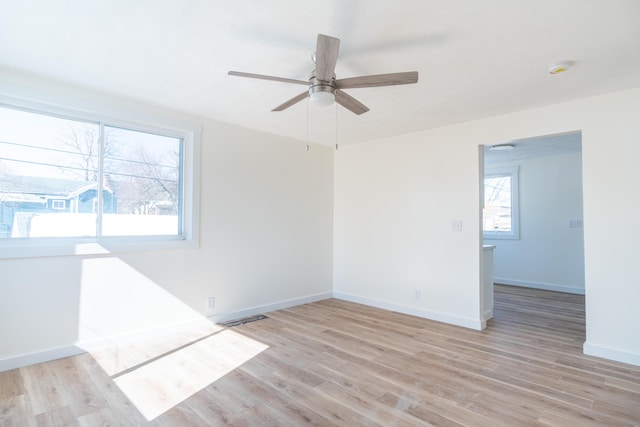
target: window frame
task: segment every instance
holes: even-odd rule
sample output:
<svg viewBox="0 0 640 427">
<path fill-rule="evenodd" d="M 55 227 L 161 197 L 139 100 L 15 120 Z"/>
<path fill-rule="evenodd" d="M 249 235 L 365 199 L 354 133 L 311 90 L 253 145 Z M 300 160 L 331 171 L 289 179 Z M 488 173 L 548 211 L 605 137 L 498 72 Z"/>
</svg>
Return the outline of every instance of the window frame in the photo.
<svg viewBox="0 0 640 427">
<path fill-rule="evenodd" d="M 506 167 L 486 168 L 484 172 L 483 181 L 483 207 L 484 207 L 486 187 L 485 179 L 495 177 L 510 177 L 511 197 L 511 231 L 488 231 L 484 230 L 484 217 L 483 220 L 483 238 L 489 240 L 520 240 L 520 226 L 519 203 L 519 166 L 508 166 Z"/>
<path fill-rule="evenodd" d="M 199 247 L 200 134 L 200 125 L 177 119 L 163 114 L 133 109 L 108 107 L 98 101 L 91 110 L 60 106 L 55 104 L 8 96 L 0 94 L 0 107 L 9 108 L 66 119 L 90 122 L 143 132 L 183 139 L 183 150 L 181 161 L 183 169 L 181 235 L 169 236 L 119 236 L 28 238 L 0 240 L 0 259 L 80 255 L 94 255 L 141 251 L 191 249 Z"/>
</svg>

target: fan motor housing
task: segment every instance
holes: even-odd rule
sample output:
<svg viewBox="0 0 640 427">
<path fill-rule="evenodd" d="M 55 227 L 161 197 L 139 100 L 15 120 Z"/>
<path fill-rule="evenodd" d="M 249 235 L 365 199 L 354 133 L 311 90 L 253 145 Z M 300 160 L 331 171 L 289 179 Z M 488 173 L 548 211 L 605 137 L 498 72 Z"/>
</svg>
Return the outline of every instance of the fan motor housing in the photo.
<svg viewBox="0 0 640 427">
<path fill-rule="evenodd" d="M 315 70 L 312 71 L 309 81 L 309 95 L 320 92 L 327 92 L 335 95 L 336 88 L 335 85 L 335 73 L 330 82 L 317 79 Z"/>
</svg>

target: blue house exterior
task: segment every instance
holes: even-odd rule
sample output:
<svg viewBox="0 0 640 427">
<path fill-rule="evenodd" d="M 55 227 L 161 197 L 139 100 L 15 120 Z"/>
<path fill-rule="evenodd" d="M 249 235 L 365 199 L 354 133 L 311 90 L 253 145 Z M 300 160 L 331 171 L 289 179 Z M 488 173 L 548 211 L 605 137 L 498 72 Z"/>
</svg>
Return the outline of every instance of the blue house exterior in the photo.
<svg viewBox="0 0 640 427">
<path fill-rule="evenodd" d="M 28 236 L 30 220 L 34 215 L 42 213 L 92 213 L 97 211 L 97 182 L 91 182 L 67 179 L 9 175 L 0 177 L 0 238 Z M 117 200 L 111 188 L 107 186 L 103 189 L 103 213 L 117 213 Z M 26 228 L 25 230 L 16 230 L 15 227 Z M 16 222 L 17 215 L 21 220 Z"/>
</svg>

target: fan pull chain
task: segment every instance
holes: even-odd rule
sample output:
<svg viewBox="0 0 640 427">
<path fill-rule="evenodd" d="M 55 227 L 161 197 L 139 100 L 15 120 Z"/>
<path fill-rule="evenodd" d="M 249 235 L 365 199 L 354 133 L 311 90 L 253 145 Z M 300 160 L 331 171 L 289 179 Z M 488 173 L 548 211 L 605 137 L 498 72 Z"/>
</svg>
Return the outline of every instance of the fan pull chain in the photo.
<svg viewBox="0 0 640 427">
<path fill-rule="evenodd" d="M 309 140 L 309 100 L 307 97 L 307 102 L 306 109 L 307 115 L 306 119 L 307 123 L 306 138 L 306 149 L 307 153 L 310 149 Z"/>
<path fill-rule="evenodd" d="M 335 110 L 336 114 L 335 125 L 335 150 L 338 150 L 339 146 L 338 145 L 338 105 L 339 104 L 335 103 Z"/>
</svg>

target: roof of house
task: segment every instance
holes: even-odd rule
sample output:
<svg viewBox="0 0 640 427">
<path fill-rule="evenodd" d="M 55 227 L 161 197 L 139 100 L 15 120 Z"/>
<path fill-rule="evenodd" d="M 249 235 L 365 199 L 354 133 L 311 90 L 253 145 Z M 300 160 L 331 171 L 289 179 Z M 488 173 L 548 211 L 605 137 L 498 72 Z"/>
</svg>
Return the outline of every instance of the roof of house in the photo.
<svg viewBox="0 0 640 427">
<path fill-rule="evenodd" d="M 0 193 L 28 195 L 58 196 L 65 197 L 83 188 L 88 186 L 92 188 L 95 187 L 95 183 L 91 182 L 69 179 L 42 177 L 24 176 L 8 175 L 0 178 Z"/>
</svg>

